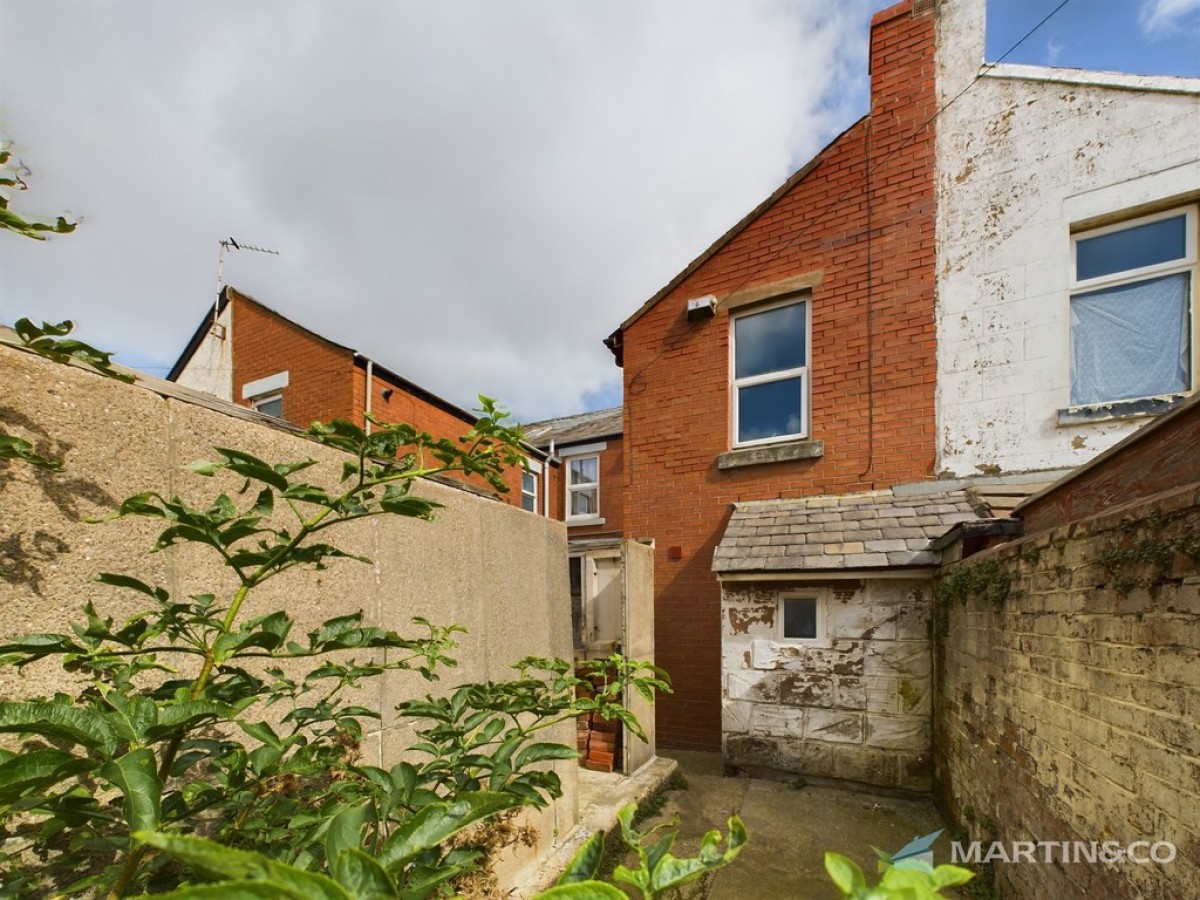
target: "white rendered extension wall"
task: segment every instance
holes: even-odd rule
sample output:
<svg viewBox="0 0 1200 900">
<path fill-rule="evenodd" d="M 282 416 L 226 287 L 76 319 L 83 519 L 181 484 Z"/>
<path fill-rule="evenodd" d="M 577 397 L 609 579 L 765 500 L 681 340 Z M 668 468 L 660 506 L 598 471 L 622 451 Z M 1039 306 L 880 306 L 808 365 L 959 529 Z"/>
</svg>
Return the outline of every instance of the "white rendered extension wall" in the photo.
<svg viewBox="0 0 1200 900">
<path fill-rule="evenodd" d="M 233 402 L 232 313 L 232 304 L 227 304 L 218 317 L 214 327 L 210 329 L 175 382 L 182 386 L 213 395 L 225 401 Z"/>
<path fill-rule="evenodd" d="M 1142 417 L 1060 425 L 1059 411 L 1070 407 L 1069 298 L 1072 229 L 1197 200 L 1200 195 L 1200 79 L 1151 77 L 1001 64 L 987 72 L 941 114 L 937 122 L 938 376 L 939 471 L 950 477 L 1066 468 L 1082 464 L 1148 420 Z M 984 38 L 984 0 L 942 0 L 937 52 L 939 106 L 944 106 L 980 73 Z"/>
</svg>

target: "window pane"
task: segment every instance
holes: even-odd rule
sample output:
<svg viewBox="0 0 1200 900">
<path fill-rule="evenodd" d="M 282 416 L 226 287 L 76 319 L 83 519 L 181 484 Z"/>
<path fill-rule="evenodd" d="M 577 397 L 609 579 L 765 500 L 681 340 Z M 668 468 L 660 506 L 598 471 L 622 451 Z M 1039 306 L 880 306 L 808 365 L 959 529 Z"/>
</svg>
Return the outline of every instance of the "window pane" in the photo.
<svg viewBox="0 0 1200 900">
<path fill-rule="evenodd" d="M 806 365 L 806 318 L 807 304 L 802 302 L 736 318 L 734 322 L 735 334 L 735 378 L 743 378 L 766 373 L 796 368 Z"/>
<path fill-rule="evenodd" d="M 267 415 L 279 418 L 282 417 L 283 404 L 282 397 L 276 397 L 254 402 L 254 409 Z"/>
<path fill-rule="evenodd" d="M 537 484 L 536 474 L 529 472 L 522 472 L 522 508 L 527 511 L 536 512 Z"/>
<path fill-rule="evenodd" d="M 816 600 L 809 598 L 804 599 L 784 599 L 784 636 L 788 638 L 816 638 Z"/>
<path fill-rule="evenodd" d="M 570 516 L 588 516 L 597 515 L 597 491 L 593 489 L 573 490 L 570 495 L 571 501 Z"/>
<path fill-rule="evenodd" d="M 1078 240 L 1076 246 L 1076 280 L 1083 280 L 1179 259 L 1186 257 L 1186 215 L 1180 215 L 1092 238 Z"/>
<path fill-rule="evenodd" d="M 585 457 L 571 460 L 569 466 L 570 484 L 596 483 L 598 479 L 598 457 Z"/>
<path fill-rule="evenodd" d="M 1188 317 L 1189 274 L 1183 273 L 1124 286 L 1074 295 L 1071 300 L 1072 405 L 1080 405 L 1183 392 L 1190 388 Z"/>
<path fill-rule="evenodd" d="M 746 442 L 780 436 L 801 434 L 802 414 L 802 394 L 803 378 L 796 377 L 768 383 L 738 388 L 738 442 Z"/>
</svg>

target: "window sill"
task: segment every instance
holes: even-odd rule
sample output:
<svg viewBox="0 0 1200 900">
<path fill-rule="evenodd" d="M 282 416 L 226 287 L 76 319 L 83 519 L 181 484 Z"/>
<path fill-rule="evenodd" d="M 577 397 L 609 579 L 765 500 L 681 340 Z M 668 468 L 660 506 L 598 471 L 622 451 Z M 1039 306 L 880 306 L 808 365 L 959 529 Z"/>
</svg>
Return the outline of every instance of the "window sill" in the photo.
<svg viewBox="0 0 1200 900">
<path fill-rule="evenodd" d="M 591 526 L 604 525 L 607 521 L 602 517 L 595 516 L 591 517 L 575 517 L 566 519 L 566 525 L 569 527 L 584 526 Z"/>
<path fill-rule="evenodd" d="M 1057 410 L 1057 422 L 1058 426 L 1083 424 L 1157 416 L 1182 405 L 1190 395 L 1178 394 L 1169 396 L 1133 399 L 1072 407 Z"/>
<path fill-rule="evenodd" d="M 727 469 L 764 464 L 819 458 L 823 456 L 823 441 L 798 440 L 781 443 L 735 449 L 719 455 L 717 459 L 718 469 Z"/>
</svg>

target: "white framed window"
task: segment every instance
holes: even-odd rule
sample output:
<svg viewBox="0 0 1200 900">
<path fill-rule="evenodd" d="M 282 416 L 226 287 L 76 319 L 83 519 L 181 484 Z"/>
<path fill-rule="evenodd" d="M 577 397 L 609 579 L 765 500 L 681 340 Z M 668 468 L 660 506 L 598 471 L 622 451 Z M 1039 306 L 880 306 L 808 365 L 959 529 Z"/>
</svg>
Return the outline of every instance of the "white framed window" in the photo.
<svg viewBox="0 0 1200 900">
<path fill-rule="evenodd" d="M 573 456 L 565 459 L 567 466 L 567 520 L 599 518 L 599 492 L 600 488 L 599 455 L 591 455 Z"/>
<path fill-rule="evenodd" d="M 522 473 L 522 481 L 521 504 L 523 509 L 527 511 L 536 513 L 538 510 L 538 477 L 535 472 L 525 469 Z"/>
<path fill-rule="evenodd" d="M 283 398 L 282 393 L 268 395 L 259 397 L 255 397 L 252 401 L 252 406 L 255 410 L 270 416 L 281 418 L 283 417 Z"/>
<path fill-rule="evenodd" d="M 781 640 L 820 640 L 824 638 L 825 621 L 823 597 L 811 594 L 780 597 L 778 613 L 776 617 L 777 627 L 777 638 Z"/>
<path fill-rule="evenodd" d="M 1197 344 L 1195 302 L 1197 263 L 1197 206 L 1189 206 L 1077 233 L 1071 237 L 1072 257 L 1070 312 L 1071 405 L 1081 406 L 1188 392 L 1194 388 Z"/>
<path fill-rule="evenodd" d="M 808 433 L 808 394 L 809 303 L 807 299 L 791 299 L 731 315 L 731 388 L 733 446 L 745 446 L 806 437 Z"/>
</svg>

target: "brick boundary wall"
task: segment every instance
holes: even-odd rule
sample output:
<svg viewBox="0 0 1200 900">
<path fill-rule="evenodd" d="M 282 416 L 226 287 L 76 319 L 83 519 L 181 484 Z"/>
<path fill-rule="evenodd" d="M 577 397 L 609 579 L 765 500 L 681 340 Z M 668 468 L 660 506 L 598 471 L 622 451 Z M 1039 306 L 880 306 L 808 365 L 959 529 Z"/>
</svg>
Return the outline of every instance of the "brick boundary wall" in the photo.
<svg viewBox="0 0 1200 900">
<path fill-rule="evenodd" d="M 1169 841 L 1178 848 L 1174 863 L 1113 865 L 1061 862 L 1061 852 L 1037 849 L 1038 863 L 993 863 L 993 875 L 1002 896 L 1031 897 L 1179 898 L 1200 896 L 1200 566 L 1200 482 L 1120 506 L 1078 522 L 1062 524 L 967 559 L 942 570 L 934 615 L 935 661 L 934 761 L 937 802 L 958 836 L 985 842 L 1042 841 Z"/>
</svg>

